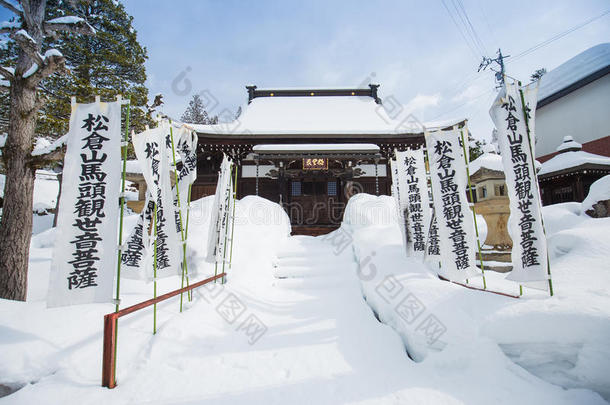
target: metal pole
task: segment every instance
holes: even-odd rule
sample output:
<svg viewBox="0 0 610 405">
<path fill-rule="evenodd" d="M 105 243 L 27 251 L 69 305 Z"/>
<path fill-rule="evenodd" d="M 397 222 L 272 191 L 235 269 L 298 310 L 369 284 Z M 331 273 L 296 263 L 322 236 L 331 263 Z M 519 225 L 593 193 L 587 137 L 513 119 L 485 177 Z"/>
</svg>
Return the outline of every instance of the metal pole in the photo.
<svg viewBox="0 0 610 405">
<path fill-rule="evenodd" d="M 486 289 L 486 281 L 482 256 L 481 246 L 479 236 L 476 214 L 476 211 L 474 205 L 474 201 L 471 184 L 469 170 L 469 161 L 465 144 L 466 144 L 464 137 L 463 129 L 460 129 L 463 150 L 467 176 L 469 193 L 472 204 L 472 209 L 474 220 L 475 229 L 475 233 L 477 238 L 477 243 L 480 262 L 482 273 L 484 289 Z"/>
<path fill-rule="evenodd" d="M 544 220 L 542 214 L 542 208 L 540 198 L 539 184 L 538 183 L 534 160 L 533 150 L 532 148 L 528 113 L 525 106 L 525 102 L 523 92 L 521 86 L 522 86 L 520 81 L 517 81 L 518 84 L 521 102 L 522 102 L 522 108 L 524 115 L 528 144 L 531 158 L 532 172 L 535 177 L 534 182 L 538 196 L 538 207 L 540 211 L 540 215 L 543 232 L 546 240 L 546 232 L 544 224 Z M 550 260 L 547 246 L 547 270 L 550 296 L 553 296 L 554 294 L 551 275 L 551 271 Z"/>
</svg>

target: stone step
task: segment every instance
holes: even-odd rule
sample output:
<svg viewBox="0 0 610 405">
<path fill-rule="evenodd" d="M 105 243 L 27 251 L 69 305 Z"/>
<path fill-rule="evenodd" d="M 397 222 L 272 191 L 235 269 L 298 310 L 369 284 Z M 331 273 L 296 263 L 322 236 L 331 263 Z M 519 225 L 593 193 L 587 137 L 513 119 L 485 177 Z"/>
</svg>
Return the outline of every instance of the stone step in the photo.
<svg viewBox="0 0 610 405">
<path fill-rule="evenodd" d="M 274 276 L 277 278 L 299 278 L 322 277 L 332 277 L 338 275 L 349 276 L 355 274 L 357 267 L 355 263 L 349 264 L 344 263 L 336 266 L 322 265 L 313 267 L 311 266 L 279 266 L 274 269 Z"/>
<path fill-rule="evenodd" d="M 283 278 L 274 280 L 274 286 L 286 289 L 317 289 L 349 287 L 359 287 L 358 278 L 354 275 L 347 276 L 345 275 L 333 275 L 335 276 L 307 278 Z"/>
<path fill-rule="evenodd" d="M 321 265 L 328 267 L 344 265 L 350 262 L 345 257 L 332 255 L 331 256 L 314 253 L 308 256 L 292 256 L 278 257 L 274 262 L 275 267 L 293 266 L 306 267 L 317 267 Z"/>
</svg>

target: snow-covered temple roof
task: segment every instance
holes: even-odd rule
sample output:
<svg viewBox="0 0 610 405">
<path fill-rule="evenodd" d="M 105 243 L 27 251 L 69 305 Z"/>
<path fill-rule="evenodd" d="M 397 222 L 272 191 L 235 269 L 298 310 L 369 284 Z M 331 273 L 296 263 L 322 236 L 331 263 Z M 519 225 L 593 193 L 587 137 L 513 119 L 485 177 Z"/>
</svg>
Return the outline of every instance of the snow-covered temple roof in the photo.
<svg viewBox="0 0 610 405">
<path fill-rule="evenodd" d="M 342 97 L 330 96 L 300 97 L 271 97 L 254 98 L 238 119 L 230 123 L 210 125 L 187 124 L 199 133 L 225 135 L 349 135 L 385 135 L 419 133 L 424 132 L 424 126 L 430 130 L 448 127 L 462 122 L 465 120 L 454 120 L 443 122 L 422 124 L 414 119 L 404 121 L 391 119 L 382 105 L 376 103 L 374 98 L 363 96 Z"/>
<path fill-rule="evenodd" d="M 551 101 L 558 96 L 560 92 L 565 91 L 588 78 L 593 76 L 597 73 L 603 75 L 604 70 L 608 70 L 610 66 L 610 43 L 603 43 L 588 49 L 575 56 L 559 66 L 545 74 L 540 81 L 540 86 L 538 94 L 538 108 Z M 549 99 L 546 103 L 544 99 Z"/>
<path fill-rule="evenodd" d="M 481 168 L 485 168 L 494 171 L 504 172 L 501 156 L 497 154 L 493 153 L 484 153 L 476 159 L 469 163 L 469 171 L 471 176 L 478 172 Z"/>
<path fill-rule="evenodd" d="M 610 167 L 610 158 L 603 156 L 585 152 L 580 149 L 583 147 L 570 136 L 566 136 L 557 149 L 560 153 L 542 164 L 542 167 L 538 174 L 541 175 L 557 172 L 568 169 L 574 168 L 588 164 L 595 165 L 601 165 Z"/>
<path fill-rule="evenodd" d="M 356 143 L 352 144 L 275 144 L 257 145 L 252 148 L 253 152 L 271 154 L 275 153 L 296 152 L 337 153 L 346 152 L 371 153 L 378 153 L 380 150 L 379 146 L 372 144 L 365 144 Z"/>
</svg>

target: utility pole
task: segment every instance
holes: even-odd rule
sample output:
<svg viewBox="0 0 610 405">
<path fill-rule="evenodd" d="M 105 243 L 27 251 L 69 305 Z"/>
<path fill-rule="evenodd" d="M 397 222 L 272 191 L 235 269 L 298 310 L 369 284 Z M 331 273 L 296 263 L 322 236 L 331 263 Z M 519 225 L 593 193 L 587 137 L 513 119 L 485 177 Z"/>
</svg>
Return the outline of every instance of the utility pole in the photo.
<svg viewBox="0 0 610 405">
<path fill-rule="evenodd" d="M 498 57 L 494 58 L 484 57 L 478 69 L 478 72 L 482 71 L 489 67 L 493 71 L 495 72 L 495 78 L 498 85 L 497 87 L 503 87 L 504 83 L 505 72 L 504 59 L 510 57 L 510 55 L 503 56 L 500 47 L 497 52 Z M 489 66 L 495 63 L 499 66 L 499 70 L 496 70 L 492 67 Z"/>
</svg>

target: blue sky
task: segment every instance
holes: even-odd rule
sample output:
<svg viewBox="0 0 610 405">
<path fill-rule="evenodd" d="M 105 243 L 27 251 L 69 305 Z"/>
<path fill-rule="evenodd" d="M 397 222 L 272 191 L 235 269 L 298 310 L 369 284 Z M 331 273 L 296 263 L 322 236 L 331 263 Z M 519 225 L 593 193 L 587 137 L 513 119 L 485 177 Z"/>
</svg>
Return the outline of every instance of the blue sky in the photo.
<svg viewBox="0 0 610 405">
<path fill-rule="evenodd" d="M 465 117 L 470 120 L 471 131 L 478 138 L 490 138 L 492 124 L 487 112 L 495 94 L 492 72 L 476 73 L 482 52 L 464 39 L 440 0 L 422 1 L 333 1 L 141 0 L 122 0 L 133 17 L 140 42 L 147 47 L 149 58 L 146 64 L 150 94 L 163 93 L 166 102 L 164 112 L 179 118 L 193 94 L 202 93 L 214 115 L 232 112 L 247 101 L 244 85 L 255 84 L 260 87 L 315 86 L 356 86 L 370 81 L 379 83 L 382 98 L 390 97 L 404 105 L 423 121 Z M 505 54 L 515 55 L 610 8 L 609 0 L 553 1 L 518 0 L 510 1 L 461 0 L 464 8 L 488 55 L 494 55 L 499 46 Z M 592 23 L 514 62 L 508 59 L 507 72 L 525 82 L 536 68 L 545 67 L 549 70 L 589 47 L 610 40 L 610 13 Z M 444 0 L 456 18 L 453 4 L 459 5 L 458 0 Z"/>
</svg>

